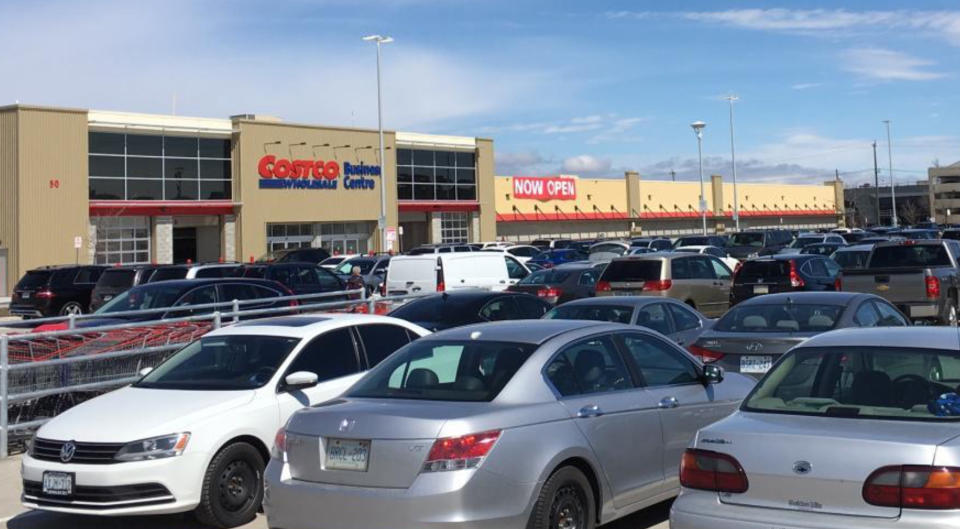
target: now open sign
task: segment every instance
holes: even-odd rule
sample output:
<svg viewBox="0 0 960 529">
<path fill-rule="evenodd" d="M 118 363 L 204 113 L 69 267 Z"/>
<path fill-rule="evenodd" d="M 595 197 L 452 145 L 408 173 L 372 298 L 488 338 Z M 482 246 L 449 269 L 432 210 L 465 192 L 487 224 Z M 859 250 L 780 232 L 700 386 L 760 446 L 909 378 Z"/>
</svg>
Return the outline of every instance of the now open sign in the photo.
<svg viewBox="0 0 960 529">
<path fill-rule="evenodd" d="M 550 200 L 576 200 L 576 179 L 565 177 L 513 177 L 513 193 L 515 198 L 522 199 L 533 199 L 545 201 Z"/>
</svg>

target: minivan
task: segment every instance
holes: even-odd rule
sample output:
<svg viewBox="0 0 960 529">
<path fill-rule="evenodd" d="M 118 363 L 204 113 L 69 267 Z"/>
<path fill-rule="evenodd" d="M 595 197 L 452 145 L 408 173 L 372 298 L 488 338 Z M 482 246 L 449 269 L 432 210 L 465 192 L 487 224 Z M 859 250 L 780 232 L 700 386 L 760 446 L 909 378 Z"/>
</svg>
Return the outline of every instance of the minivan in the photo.
<svg viewBox="0 0 960 529">
<path fill-rule="evenodd" d="M 508 259 L 516 260 L 499 252 L 459 252 L 455 253 L 431 254 L 393 257 L 387 272 L 384 290 L 386 295 L 404 295 L 418 293 L 425 293 L 472 288 L 479 288 L 497 291 L 505 290 L 516 279 L 511 279 L 507 264 Z"/>
<path fill-rule="evenodd" d="M 730 256 L 742 260 L 767 255 L 776 254 L 793 242 L 793 236 L 789 230 L 772 229 L 770 230 L 752 230 L 735 233 L 731 235 L 727 249 Z"/>
</svg>

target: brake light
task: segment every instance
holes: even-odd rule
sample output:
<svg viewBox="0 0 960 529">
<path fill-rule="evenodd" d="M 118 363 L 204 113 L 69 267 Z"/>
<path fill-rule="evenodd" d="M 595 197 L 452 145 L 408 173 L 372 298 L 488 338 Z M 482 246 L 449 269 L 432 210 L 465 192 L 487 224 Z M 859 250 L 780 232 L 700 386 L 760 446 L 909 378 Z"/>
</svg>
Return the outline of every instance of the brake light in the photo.
<svg viewBox="0 0 960 529">
<path fill-rule="evenodd" d="M 48 289 L 46 290 L 42 290 L 35 293 L 34 295 L 36 298 L 49 299 L 55 298 L 56 296 L 53 292 Z"/>
<path fill-rule="evenodd" d="M 543 298 L 547 298 L 552 297 L 559 298 L 563 292 L 559 289 L 554 287 L 549 287 L 547 288 L 542 288 L 537 291 L 537 296 Z"/>
<path fill-rule="evenodd" d="M 706 348 L 695 344 L 691 344 L 688 349 L 695 356 L 699 357 L 704 364 L 716 362 L 722 359 L 726 355 L 724 353 Z"/>
<path fill-rule="evenodd" d="M 682 459 L 680 469 L 680 481 L 685 488 L 730 493 L 742 493 L 747 491 L 749 487 L 748 479 L 744 470 L 738 461 L 732 456 L 718 452 L 696 449 L 686 449 Z"/>
<path fill-rule="evenodd" d="M 664 291 L 669 290 L 672 286 L 672 280 L 656 280 L 654 281 L 645 281 L 642 291 Z"/>
<path fill-rule="evenodd" d="M 286 440 L 287 438 L 285 428 L 281 427 L 275 434 L 274 444 L 271 450 L 272 457 L 283 460 L 286 452 Z"/>
<path fill-rule="evenodd" d="M 738 276 L 743 266 L 742 262 L 738 262 L 733 272 L 732 279 L 732 283 L 736 284 Z"/>
<path fill-rule="evenodd" d="M 798 275 L 796 260 L 790 260 L 789 263 L 790 265 L 789 276 L 791 287 L 796 288 L 801 288 L 805 286 L 805 281 Z"/>
<path fill-rule="evenodd" d="M 438 257 L 437 262 L 436 290 L 438 292 L 444 292 L 445 290 L 444 273 L 443 275 L 442 259 Z"/>
<path fill-rule="evenodd" d="M 926 292 L 926 297 L 930 299 L 939 299 L 941 291 L 940 288 L 940 281 L 936 276 L 929 275 L 925 278 Z"/>
<path fill-rule="evenodd" d="M 596 292 L 608 292 L 612 290 L 610 282 L 601 280 L 596 283 L 596 289 L 595 287 Z"/>
<path fill-rule="evenodd" d="M 842 279 L 840 275 L 839 275 L 835 278 L 834 285 L 834 290 L 840 292 L 838 291 L 842 291 Z"/>
<path fill-rule="evenodd" d="M 864 500 L 871 505 L 918 509 L 960 509 L 960 468 L 950 467 L 918 466 L 884 466 L 871 474 L 865 482 L 862 493 Z"/>
<path fill-rule="evenodd" d="M 492 448 L 501 434 L 500 429 L 453 438 L 442 438 L 435 441 L 423 466 L 423 472 L 435 472 L 476 468 L 482 461 Z"/>
</svg>

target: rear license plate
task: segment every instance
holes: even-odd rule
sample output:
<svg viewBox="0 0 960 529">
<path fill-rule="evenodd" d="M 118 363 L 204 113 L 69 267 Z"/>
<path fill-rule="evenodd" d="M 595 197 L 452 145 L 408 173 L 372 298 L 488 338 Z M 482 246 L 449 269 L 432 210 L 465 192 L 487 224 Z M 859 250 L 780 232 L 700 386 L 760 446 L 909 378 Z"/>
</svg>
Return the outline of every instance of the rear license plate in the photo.
<svg viewBox="0 0 960 529">
<path fill-rule="evenodd" d="M 625 290 L 616 290 L 618 291 L 614 291 L 614 295 L 617 296 L 633 296 L 637 294 L 633 291 Z"/>
<path fill-rule="evenodd" d="M 769 286 L 763 285 L 757 285 L 753 287 L 753 293 L 756 294 L 768 294 L 769 292 Z"/>
<path fill-rule="evenodd" d="M 742 356 L 740 362 L 740 373 L 766 373 L 772 367 L 773 361 L 772 356 Z"/>
<path fill-rule="evenodd" d="M 31 293 L 29 292 L 22 292 L 20 295 L 21 299 L 28 299 L 31 297 Z"/>
<path fill-rule="evenodd" d="M 44 495 L 59 496 L 68 496 L 72 495 L 74 483 L 74 474 L 70 473 L 48 471 L 43 473 L 42 478 L 42 491 Z"/>
<path fill-rule="evenodd" d="M 325 469 L 330 470 L 342 470 L 362 472 L 366 472 L 368 467 L 370 447 L 371 443 L 369 440 L 355 440 L 337 439 L 329 438 L 325 445 Z"/>
<path fill-rule="evenodd" d="M 108 301 L 112 299 L 113 299 L 114 296 L 112 295 L 105 295 L 102 297 L 103 301 Z"/>
</svg>

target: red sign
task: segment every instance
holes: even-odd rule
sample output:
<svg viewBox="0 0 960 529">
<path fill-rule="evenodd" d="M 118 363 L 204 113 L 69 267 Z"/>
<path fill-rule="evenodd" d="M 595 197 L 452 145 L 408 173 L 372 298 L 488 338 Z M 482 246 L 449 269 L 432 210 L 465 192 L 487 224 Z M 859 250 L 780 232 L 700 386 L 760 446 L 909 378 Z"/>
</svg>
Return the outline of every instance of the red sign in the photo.
<svg viewBox="0 0 960 529">
<path fill-rule="evenodd" d="M 576 179 L 565 177 L 513 177 L 513 193 L 515 198 L 522 199 L 534 199 L 543 201 L 552 200 L 576 200 Z"/>
<path fill-rule="evenodd" d="M 258 165 L 259 175 L 263 178 L 307 178 L 311 176 L 316 179 L 323 178 L 329 180 L 336 179 L 340 174 L 340 165 L 334 161 L 325 162 L 321 160 L 298 160 L 278 159 L 272 155 L 266 155 L 261 158 Z"/>
</svg>

